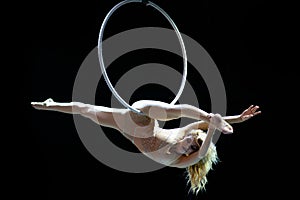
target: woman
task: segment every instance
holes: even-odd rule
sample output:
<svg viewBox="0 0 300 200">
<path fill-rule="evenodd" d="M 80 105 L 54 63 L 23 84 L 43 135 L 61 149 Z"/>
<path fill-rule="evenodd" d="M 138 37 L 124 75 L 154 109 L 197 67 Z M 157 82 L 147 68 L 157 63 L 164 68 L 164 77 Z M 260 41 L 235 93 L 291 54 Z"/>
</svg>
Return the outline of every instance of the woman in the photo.
<svg viewBox="0 0 300 200">
<path fill-rule="evenodd" d="M 48 110 L 62 112 L 72 114 L 79 114 L 92 120 L 99 125 L 113 128 L 119 131 L 137 147 L 143 154 L 157 162 L 171 167 L 186 168 L 188 172 L 188 177 L 191 184 L 191 190 L 196 193 L 203 189 L 207 181 L 206 175 L 211 168 L 213 163 L 217 163 L 217 154 L 215 145 L 211 142 L 216 128 L 225 134 L 233 133 L 233 129 L 230 124 L 243 122 L 261 113 L 258 106 L 252 105 L 239 115 L 222 117 L 218 114 L 208 113 L 196 107 L 187 104 L 173 105 L 158 101 L 144 100 L 138 101 L 131 106 L 139 110 L 144 114 L 137 114 L 128 109 L 118 109 L 92 105 L 79 102 L 62 103 L 54 102 L 51 98 L 43 102 L 33 102 L 31 103 L 34 108 L 42 110 Z M 180 118 L 185 117 L 195 119 L 197 121 L 180 128 L 170 129 L 163 129 L 158 126 L 158 121 L 166 121 Z"/>
</svg>

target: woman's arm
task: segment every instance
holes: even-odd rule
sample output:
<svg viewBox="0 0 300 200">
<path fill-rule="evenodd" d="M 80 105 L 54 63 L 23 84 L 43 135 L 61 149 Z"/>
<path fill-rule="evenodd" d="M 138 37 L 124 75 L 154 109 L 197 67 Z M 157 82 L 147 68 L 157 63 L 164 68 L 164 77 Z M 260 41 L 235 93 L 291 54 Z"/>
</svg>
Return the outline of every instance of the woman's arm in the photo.
<svg viewBox="0 0 300 200">
<path fill-rule="evenodd" d="M 211 118 L 213 114 L 207 112 L 194 106 L 186 104 L 172 105 L 164 102 L 148 100 L 142 100 L 133 104 L 133 108 L 134 107 L 140 110 L 145 114 L 150 117 L 158 120 L 165 121 L 169 120 L 176 119 L 183 117 L 191 118 L 197 120 L 202 120 L 209 123 Z M 241 113 L 243 114 L 232 116 L 226 116 L 222 118 L 231 124 L 235 123 L 239 123 L 247 120 L 261 113 L 261 111 L 257 111 L 260 107 L 252 105 Z"/>
<path fill-rule="evenodd" d="M 39 110 L 44 110 L 55 111 L 70 114 L 78 114 L 82 115 L 82 116 L 90 119 L 96 123 L 103 126 L 114 128 L 118 130 L 119 130 L 119 128 L 116 123 L 115 119 L 118 119 L 123 118 L 126 112 L 126 109 L 116 109 L 99 106 L 96 106 L 79 102 L 75 102 L 63 103 L 55 102 L 51 99 L 47 99 L 46 101 L 42 102 L 32 102 L 31 105 L 35 108 Z"/>
<path fill-rule="evenodd" d="M 197 163 L 206 154 L 209 147 L 212 141 L 213 136 L 216 129 L 214 125 L 215 124 L 224 120 L 231 124 L 236 123 L 240 123 L 245 121 L 261 113 L 261 111 L 257 111 L 259 108 L 259 106 L 255 106 L 251 105 L 251 106 L 243 111 L 242 114 L 233 116 L 226 116 L 221 118 L 223 119 L 216 117 L 215 119 L 214 115 L 211 119 L 211 123 L 209 123 L 202 121 L 192 123 L 184 127 L 185 131 L 187 132 L 190 130 L 195 129 L 199 129 L 206 130 L 208 127 L 207 135 L 205 140 L 202 144 L 201 148 L 196 152 L 188 156 L 182 156 L 179 158 L 177 163 L 173 164 L 174 167 L 184 168 Z"/>
<path fill-rule="evenodd" d="M 210 123 L 210 119 L 215 114 L 210 114 L 194 106 L 186 104 L 173 105 L 158 101 L 144 100 L 136 102 L 132 106 L 140 110 L 146 115 L 151 118 L 157 119 L 158 120 L 165 121 L 175 119 L 182 117 L 185 117 L 194 119 L 198 120 L 202 120 L 207 123 Z M 233 131 L 232 127 L 226 121 L 222 120 L 222 124 L 221 122 L 217 128 L 217 129 L 224 133 L 232 133 Z"/>
<path fill-rule="evenodd" d="M 223 119 L 227 121 L 229 124 L 240 123 L 245 121 L 261 113 L 261 111 L 257 111 L 259 108 L 259 106 L 257 106 L 251 105 L 251 106 L 244 110 L 240 115 L 228 116 L 223 117 Z"/>
<path fill-rule="evenodd" d="M 226 126 L 230 129 L 232 129 L 229 124 L 240 123 L 250 119 L 251 118 L 261 113 L 261 111 L 258 111 L 259 107 L 260 106 L 256 106 L 252 105 L 246 109 L 239 115 L 230 116 L 226 116 L 222 117 L 227 123 L 224 123 L 225 128 Z M 199 121 L 190 124 L 184 127 L 185 131 L 186 132 L 191 131 L 189 130 L 196 129 L 207 130 L 209 125 L 210 124 L 204 121 Z"/>
</svg>

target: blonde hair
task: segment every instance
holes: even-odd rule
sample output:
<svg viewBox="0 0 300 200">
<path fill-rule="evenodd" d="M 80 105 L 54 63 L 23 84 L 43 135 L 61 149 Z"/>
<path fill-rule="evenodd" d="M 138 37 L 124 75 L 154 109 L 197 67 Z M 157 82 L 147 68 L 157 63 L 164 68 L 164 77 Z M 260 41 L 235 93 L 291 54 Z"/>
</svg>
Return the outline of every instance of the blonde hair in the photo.
<svg viewBox="0 0 300 200">
<path fill-rule="evenodd" d="M 208 172 L 212 169 L 212 165 L 218 163 L 219 159 L 217 155 L 216 147 L 212 142 L 205 156 L 197 163 L 193 165 L 186 168 L 187 172 L 188 183 L 190 183 L 190 190 L 188 191 L 191 191 L 197 195 L 199 191 L 204 190 L 205 190 L 205 186 L 207 182 L 207 178 L 206 176 Z M 196 134 L 198 137 L 202 134 L 206 134 L 201 130 L 194 130 L 190 133 L 192 134 Z M 203 139 L 205 138 L 201 137 L 202 141 L 204 141 Z"/>
</svg>

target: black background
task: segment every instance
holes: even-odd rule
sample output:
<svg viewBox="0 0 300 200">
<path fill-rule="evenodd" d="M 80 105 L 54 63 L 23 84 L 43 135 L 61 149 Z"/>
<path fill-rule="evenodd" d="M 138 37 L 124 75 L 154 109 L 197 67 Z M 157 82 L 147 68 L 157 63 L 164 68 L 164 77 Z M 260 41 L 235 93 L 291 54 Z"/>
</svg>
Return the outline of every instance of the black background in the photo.
<svg viewBox="0 0 300 200">
<path fill-rule="evenodd" d="M 290 43 L 290 14 L 290 5 L 268 1 L 168 1 L 153 1 L 169 14 L 181 32 L 191 37 L 204 47 L 218 67 L 224 81 L 227 95 L 227 115 L 237 114 L 251 104 L 259 105 L 262 111 L 261 115 L 242 124 L 235 125 L 235 135 L 222 135 L 217 144 L 218 153 L 221 161 L 208 175 L 207 190 L 196 196 L 188 194 L 184 170 L 168 167 L 151 173 L 139 174 L 126 173 L 111 169 L 94 158 L 85 148 L 79 138 L 71 115 L 53 112 L 39 111 L 31 109 L 30 101 L 43 101 L 50 97 L 59 102 L 71 102 L 73 85 L 79 67 L 90 51 L 96 47 L 101 24 L 109 10 L 120 1 L 84 1 L 74 2 L 44 1 L 25 5 L 18 23 L 22 24 L 25 40 L 20 41 L 24 73 L 19 77 L 22 82 L 25 107 L 24 121 L 29 131 L 19 139 L 24 146 L 21 152 L 22 158 L 17 166 L 19 176 L 16 182 L 23 189 L 21 193 L 33 199 L 143 199 L 214 199 L 218 198 L 231 199 L 257 198 L 262 197 L 267 198 L 279 195 L 289 196 L 293 190 L 288 180 L 289 168 L 292 164 L 287 157 L 294 148 L 283 149 L 283 145 L 290 140 L 283 132 L 287 127 L 285 112 L 293 108 L 288 96 L 295 91 L 289 90 L 296 80 L 286 78 L 291 77 L 293 66 L 289 64 L 292 57 L 286 45 Z M 105 38 L 122 31 L 138 27 L 149 26 L 170 27 L 167 23 L 162 22 L 163 16 L 136 5 L 126 5 L 114 16 L 107 26 Z M 180 66 L 181 58 L 164 52 L 146 50 L 134 52 L 122 57 L 113 65 L 117 68 L 121 62 L 126 67 L 155 61 L 169 65 Z M 135 98 L 149 98 L 168 101 L 171 95 L 166 88 L 151 85 L 140 88 Z M 109 136 L 113 131 L 106 129 L 107 136 L 117 144 L 132 151 L 136 149 L 120 136 Z M 198 91 L 203 93 L 204 97 L 201 108 L 209 112 L 210 104 L 205 86 L 197 86 Z M 106 102 L 96 97 L 97 104 L 107 106 Z M 161 90 L 164 95 L 158 96 L 153 90 Z M 107 88 L 102 90 L 110 97 L 110 92 Z M 188 80 L 194 80 L 193 76 L 188 73 Z"/>
</svg>

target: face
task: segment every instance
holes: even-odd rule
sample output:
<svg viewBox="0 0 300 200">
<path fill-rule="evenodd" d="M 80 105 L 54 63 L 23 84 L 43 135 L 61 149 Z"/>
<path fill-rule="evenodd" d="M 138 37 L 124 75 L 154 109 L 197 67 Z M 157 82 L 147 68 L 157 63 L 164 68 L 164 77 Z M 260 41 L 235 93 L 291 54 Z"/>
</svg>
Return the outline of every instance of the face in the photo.
<svg viewBox="0 0 300 200">
<path fill-rule="evenodd" d="M 181 154 L 189 155 L 194 152 L 199 150 L 200 146 L 197 143 L 195 138 L 191 135 L 190 135 L 188 136 L 187 136 L 179 142 L 177 148 L 177 152 Z M 202 141 L 200 138 L 198 142 L 202 143 Z"/>
</svg>

